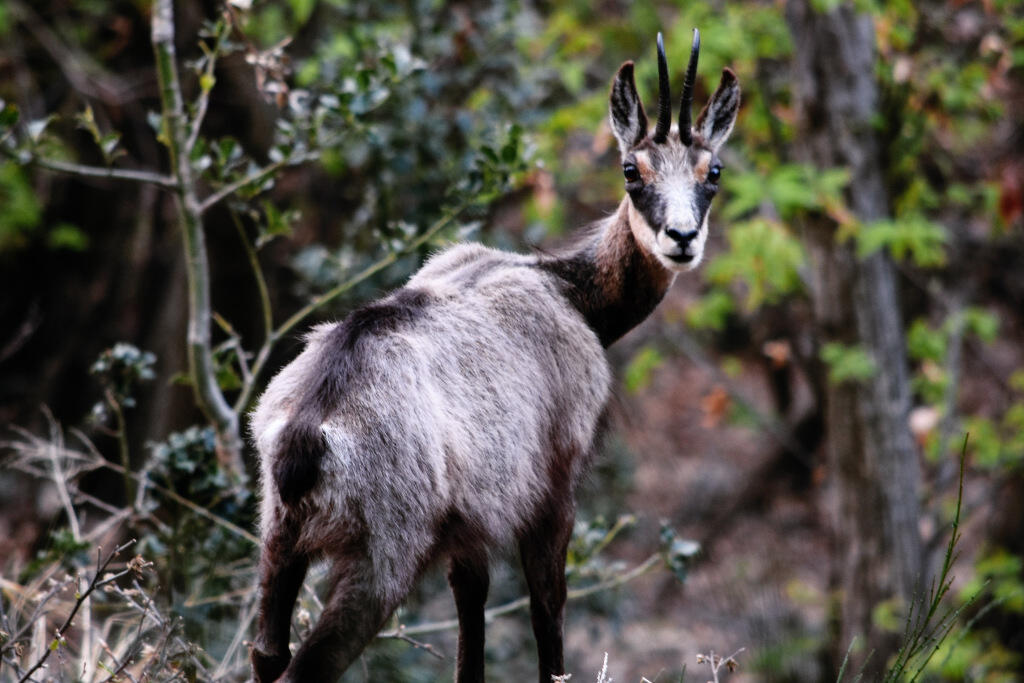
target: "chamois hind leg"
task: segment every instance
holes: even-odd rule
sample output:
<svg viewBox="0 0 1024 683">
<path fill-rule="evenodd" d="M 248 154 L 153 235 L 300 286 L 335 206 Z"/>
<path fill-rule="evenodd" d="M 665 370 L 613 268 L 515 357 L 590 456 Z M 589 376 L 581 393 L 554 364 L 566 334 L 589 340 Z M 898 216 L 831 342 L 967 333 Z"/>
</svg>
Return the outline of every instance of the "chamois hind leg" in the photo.
<svg viewBox="0 0 1024 683">
<path fill-rule="evenodd" d="M 489 584 L 488 565 L 486 555 L 482 553 L 478 555 L 453 555 L 450 562 L 448 579 L 454 595 L 459 623 L 458 655 L 455 679 L 457 683 L 484 683 L 484 649 L 485 633 L 484 610 Z"/>
<path fill-rule="evenodd" d="M 292 611 L 308 568 L 309 558 L 293 551 L 298 532 L 296 525 L 284 522 L 269 534 L 265 541 L 259 563 L 260 586 L 258 629 L 251 655 L 254 677 L 257 683 L 272 683 L 285 671 L 291 657 L 289 650 L 289 640 Z"/>
<path fill-rule="evenodd" d="M 564 675 L 563 640 L 563 619 L 566 594 L 565 566 L 567 546 L 571 536 L 575 510 L 571 499 L 555 500 L 548 511 L 541 515 L 520 538 L 520 553 L 530 594 L 531 621 L 537 643 L 539 664 L 539 682 L 550 683 L 553 675 Z"/>
<path fill-rule="evenodd" d="M 297 650 L 281 681 L 285 683 L 333 683 L 348 668 L 382 627 L 400 599 L 388 599 L 375 588 L 373 570 L 369 559 L 350 553 L 336 560 L 332 570 L 331 585 L 322 614 L 312 631 Z"/>
</svg>

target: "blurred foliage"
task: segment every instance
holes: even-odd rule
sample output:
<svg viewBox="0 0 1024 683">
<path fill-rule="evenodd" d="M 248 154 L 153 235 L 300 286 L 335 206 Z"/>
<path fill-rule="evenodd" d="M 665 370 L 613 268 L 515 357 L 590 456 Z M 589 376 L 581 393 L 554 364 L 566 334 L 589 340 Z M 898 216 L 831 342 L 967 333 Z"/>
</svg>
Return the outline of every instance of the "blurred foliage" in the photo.
<svg viewBox="0 0 1024 683">
<path fill-rule="evenodd" d="M 0 251 L 14 250 L 25 242 L 25 234 L 38 226 L 41 212 L 40 206 L 21 166 L 11 161 L 0 162 L 0 204 L 5 208 L 0 214 Z"/>
<path fill-rule="evenodd" d="M 131 344 L 120 342 L 103 352 L 90 368 L 90 373 L 98 378 L 103 388 L 111 393 L 111 398 L 123 407 L 133 407 L 135 403 L 134 393 L 140 383 L 154 379 L 156 375 L 153 369 L 156 359 L 153 353 L 141 350 Z"/>
<path fill-rule="evenodd" d="M 744 310 L 751 311 L 767 303 L 774 303 L 786 295 L 794 293 L 800 288 L 801 282 L 798 269 L 804 263 L 804 252 L 800 243 L 782 223 L 761 218 L 733 223 L 726 236 L 730 249 L 715 257 L 707 266 L 706 275 L 710 282 L 723 287 L 730 284 L 742 284 L 745 291 L 742 305 Z M 734 296 L 740 293 L 734 289 Z"/>
<path fill-rule="evenodd" d="M 876 363 L 869 353 L 864 349 L 858 346 L 847 346 L 834 341 L 823 346 L 821 350 L 821 358 L 828 367 L 828 375 L 829 381 L 837 384 L 860 381 L 873 376 L 878 370 Z"/>
<path fill-rule="evenodd" d="M 647 388 L 652 380 L 654 374 L 664 361 L 662 354 L 655 348 L 651 346 L 644 346 L 636 353 L 625 368 L 623 382 L 626 391 L 632 394 L 640 392 Z"/>
<path fill-rule="evenodd" d="M 218 599 L 220 595 L 246 588 L 251 580 L 247 570 L 253 551 L 252 543 L 231 529 L 216 523 L 217 518 L 228 520 L 243 528 L 254 528 L 256 516 L 256 500 L 247 488 L 235 486 L 217 456 L 213 429 L 206 427 L 192 427 L 184 431 L 171 434 L 165 441 L 152 445 L 152 455 L 146 470 L 147 477 L 160 487 L 149 500 L 147 512 L 154 522 L 139 539 L 139 549 L 146 556 L 164 559 L 156 567 L 162 588 L 171 600 L 176 612 L 184 618 L 186 635 L 214 651 L 223 645 L 215 638 L 216 624 L 210 620 L 231 619 L 235 614 L 234 608 Z M 163 489 L 178 495 L 169 499 L 161 494 Z M 194 505 L 215 516 L 197 514 Z"/>
<path fill-rule="evenodd" d="M 685 582 L 691 566 L 700 552 L 700 544 L 693 540 L 679 537 L 676 531 L 668 523 L 662 523 L 660 535 L 663 559 L 675 578 L 680 582 Z"/>
</svg>

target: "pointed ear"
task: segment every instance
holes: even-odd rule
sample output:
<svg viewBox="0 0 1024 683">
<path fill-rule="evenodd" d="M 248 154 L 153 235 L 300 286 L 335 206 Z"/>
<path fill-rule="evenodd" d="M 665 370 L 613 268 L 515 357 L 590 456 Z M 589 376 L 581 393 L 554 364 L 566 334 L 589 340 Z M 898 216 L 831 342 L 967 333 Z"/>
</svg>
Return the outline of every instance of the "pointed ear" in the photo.
<svg viewBox="0 0 1024 683">
<path fill-rule="evenodd" d="M 696 129 L 711 149 L 717 151 L 725 142 L 732 130 L 736 120 L 740 102 L 740 88 L 734 72 L 725 67 L 719 85 L 711 99 L 701 112 L 696 121 Z"/>
<path fill-rule="evenodd" d="M 648 121 L 638 95 L 634 79 L 634 65 L 631 60 L 622 65 L 613 83 L 610 99 L 610 117 L 611 127 L 623 156 L 647 136 Z"/>
</svg>

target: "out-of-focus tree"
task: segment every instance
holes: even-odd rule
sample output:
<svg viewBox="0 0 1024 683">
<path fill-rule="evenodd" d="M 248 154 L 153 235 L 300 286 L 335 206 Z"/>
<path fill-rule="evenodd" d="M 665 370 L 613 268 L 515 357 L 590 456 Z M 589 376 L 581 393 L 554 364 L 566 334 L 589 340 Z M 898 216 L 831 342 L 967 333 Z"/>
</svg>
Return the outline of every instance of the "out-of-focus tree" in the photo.
<svg viewBox="0 0 1024 683">
<path fill-rule="evenodd" d="M 806 222 L 804 233 L 811 274 L 810 290 L 819 343 L 834 368 L 849 354 L 863 352 L 867 362 L 860 372 L 828 380 L 825 395 L 826 448 L 835 486 L 834 522 L 840 596 L 838 644 L 857 642 L 850 667 L 876 681 L 899 644 L 899 635 L 881 630 L 873 621 L 875 607 L 889 599 L 908 605 L 919 596 L 924 564 L 918 522 L 920 516 L 918 454 L 909 426 L 910 400 L 906 353 L 895 268 L 887 251 L 859 257 L 853 244 L 836 238 L 840 226 L 828 217 Z M 800 158 L 821 169 L 844 168 L 849 174 L 846 197 L 853 221 L 867 224 L 890 217 L 890 197 L 886 185 L 881 143 L 873 123 L 881 105 L 874 70 L 876 55 L 873 19 L 846 4 L 823 12 L 804 0 L 787 2 L 786 11 L 794 42 L 794 85 Z"/>
</svg>

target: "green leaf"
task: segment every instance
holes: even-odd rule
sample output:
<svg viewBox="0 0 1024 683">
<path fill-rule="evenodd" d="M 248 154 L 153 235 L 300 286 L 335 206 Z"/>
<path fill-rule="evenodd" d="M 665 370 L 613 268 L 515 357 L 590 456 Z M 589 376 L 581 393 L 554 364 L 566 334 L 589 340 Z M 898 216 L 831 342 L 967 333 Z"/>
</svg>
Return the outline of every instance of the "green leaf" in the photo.
<svg viewBox="0 0 1024 683">
<path fill-rule="evenodd" d="M 1024 369 L 1018 369 L 1011 374 L 1008 384 L 1013 389 L 1018 392 L 1024 393 Z"/>
<path fill-rule="evenodd" d="M 0 162 L 0 207 L 4 207 L 0 214 L 0 254 L 8 249 L 24 247 L 27 242 L 26 235 L 34 230 L 40 222 L 42 211 L 34 190 L 26 177 L 24 170 L 14 162 Z"/>
<path fill-rule="evenodd" d="M 859 346 L 846 346 L 837 342 L 831 342 L 824 345 L 820 353 L 821 358 L 829 367 L 828 376 L 831 383 L 838 384 L 862 381 L 871 378 L 877 371 L 876 363 L 869 353 Z"/>
<path fill-rule="evenodd" d="M 47 243 L 50 248 L 55 249 L 64 249 L 72 251 L 83 251 L 88 248 L 89 242 L 89 238 L 81 229 L 74 225 L 69 223 L 60 223 L 51 230 L 47 236 Z"/>
<path fill-rule="evenodd" d="M 902 631 L 904 622 L 906 617 L 904 601 L 898 597 L 894 597 L 876 604 L 872 611 L 872 623 L 878 628 L 889 633 L 898 633 Z"/>
<path fill-rule="evenodd" d="M 724 287 L 739 282 L 746 285 L 747 293 L 743 306 L 750 312 L 765 303 L 772 303 L 789 294 L 796 292 L 802 285 L 799 271 L 805 260 L 804 252 L 800 243 L 782 223 L 761 218 L 754 219 L 733 225 L 727 233 L 729 250 L 715 257 L 708 265 L 707 276 L 711 282 Z"/>
<path fill-rule="evenodd" d="M 264 220 L 259 225 L 259 234 L 256 241 L 256 247 L 260 248 L 278 236 L 291 236 L 293 224 L 301 217 L 299 211 L 294 209 L 281 211 L 270 201 L 262 201 Z"/>
<path fill-rule="evenodd" d="M 946 231 L 942 226 L 919 215 L 912 215 L 897 219 L 885 219 L 862 225 L 855 234 L 857 242 L 857 253 L 860 258 L 865 258 L 882 249 L 888 249 L 896 260 L 912 259 L 915 264 L 921 267 L 934 267 L 943 265 L 946 261 L 944 246 L 947 238 Z"/>
<path fill-rule="evenodd" d="M 48 126 L 57 118 L 53 115 L 50 115 L 43 118 L 34 120 L 29 122 L 26 127 L 29 135 L 33 143 L 39 143 Z"/>
<path fill-rule="evenodd" d="M 86 105 L 85 109 L 76 115 L 75 119 L 78 127 L 85 130 L 90 133 L 94 140 L 99 140 L 100 136 L 100 132 L 96 123 L 94 113 L 90 105 Z"/>
<path fill-rule="evenodd" d="M 937 362 L 942 362 L 946 356 L 947 340 L 946 334 L 942 331 L 931 328 L 924 319 L 918 319 L 912 324 L 907 333 L 907 346 L 909 355 L 913 358 L 919 360 L 931 360 Z"/>
<path fill-rule="evenodd" d="M 689 307 L 686 312 L 686 319 L 688 324 L 695 329 L 708 329 L 716 331 L 724 330 L 729 315 L 735 310 L 732 297 L 721 288 L 715 287 Z"/>
<path fill-rule="evenodd" d="M 635 394 L 647 388 L 651 381 L 653 374 L 663 363 L 663 358 L 661 354 L 655 347 L 645 346 L 634 356 L 627 366 L 624 375 L 624 385 L 628 393 Z"/>
<path fill-rule="evenodd" d="M 316 5 L 316 0 L 289 0 L 289 4 L 291 8 L 294 19 L 299 26 L 304 25 L 310 17 Z"/>
<path fill-rule="evenodd" d="M 999 318 L 994 314 L 979 307 L 969 307 L 963 311 L 963 322 L 965 332 L 973 333 L 985 343 L 990 343 L 995 340 L 998 333 L 999 325 Z"/>
<path fill-rule="evenodd" d="M 7 129 L 14 126 L 18 122 L 20 115 L 19 111 L 16 105 L 12 103 L 7 103 L 0 99 L 0 129 Z"/>
<path fill-rule="evenodd" d="M 768 196 L 767 189 L 762 175 L 758 173 L 738 173 L 729 175 L 727 185 L 729 197 L 722 208 L 721 216 L 727 221 L 733 221 L 756 209 Z"/>
<path fill-rule="evenodd" d="M 501 157 L 503 162 L 507 164 L 512 164 L 518 159 L 518 145 L 516 141 L 511 141 L 502 146 Z"/>
</svg>

